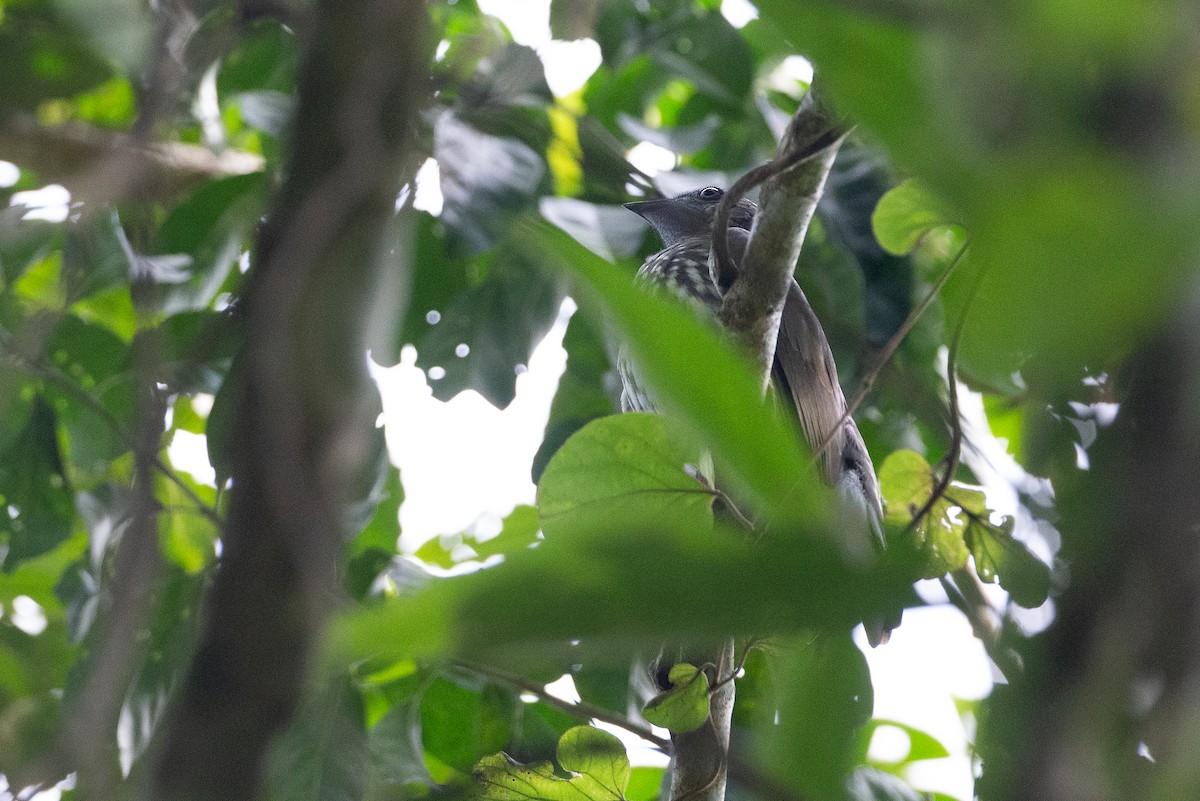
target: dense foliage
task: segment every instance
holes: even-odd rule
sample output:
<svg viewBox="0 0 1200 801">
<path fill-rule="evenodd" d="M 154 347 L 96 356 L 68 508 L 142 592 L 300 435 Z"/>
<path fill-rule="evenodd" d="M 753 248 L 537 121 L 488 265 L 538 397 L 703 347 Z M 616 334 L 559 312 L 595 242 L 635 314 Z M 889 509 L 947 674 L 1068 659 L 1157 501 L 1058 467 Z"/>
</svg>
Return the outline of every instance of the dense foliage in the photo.
<svg viewBox="0 0 1200 801">
<path fill-rule="evenodd" d="M 469 0 L 439 2 L 206 0 L 0 1 L 0 157 L 19 168 L 0 200 L 0 712 L 0 769 L 13 788 L 66 782 L 63 797 L 273 798 L 392 799 L 478 792 L 491 799 L 651 799 L 659 796 L 664 769 L 630 765 L 621 742 L 586 723 L 599 719 L 665 744 L 648 723 L 682 733 L 706 725 L 709 693 L 731 678 L 710 665 L 675 664 L 661 693 L 646 668 L 664 642 L 735 640 L 738 670 L 730 793 L 741 799 L 914 798 L 906 768 L 946 749 L 915 728 L 900 762 L 870 761 L 872 677 L 849 632 L 866 614 L 923 602 L 911 585 L 939 578 L 1009 683 L 973 710 L 982 798 L 1189 798 L 1200 790 L 1189 746 L 1197 738 L 1200 520 L 1200 316 L 1196 302 L 1200 29 L 1191 4 L 1051 1 L 991 5 L 756 0 L 758 17 L 735 28 L 714 0 L 552 0 L 553 36 L 597 41 L 603 62 L 578 92 L 555 97 L 538 56 Z M 855 127 L 836 159 L 796 272 L 832 343 L 847 396 L 869 389 L 855 413 L 881 478 L 891 550 L 881 562 L 853 558 L 793 425 L 767 404 L 736 350 L 686 310 L 636 289 L 631 275 L 658 242 L 619 202 L 733 179 L 767 159 L 808 87 L 794 76 L 802 54 L 830 105 Z M 387 461 L 361 354 L 390 365 L 412 343 L 439 399 L 473 388 L 500 407 L 513 400 L 516 376 L 570 294 L 580 305 L 564 337 L 568 360 L 533 468 L 540 504 L 514 508 L 498 537 L 398 553 L 402 477 Z M 641 354 L 672 415 L 616 414 L 612 363 L 618 339 Z M 170 463 L 169 444 L 204 434 L 215 481 L 200 480 Z M 415 208 L 416 171 L 433 158 L 444 204 L 437 214 Z M 651 177 L 628 161 L 640 141 L 674 152 L 678 169 Z M 1050 598 L 1055 623 L 1030 637 L 1011 614 Z M 451 579 L 424 570 L 499 555 L 498 565 Z M 543 687 L 569 673 L 583 704 L 558 702 Z M 993 434 L 1007 439 L 1013 469 L 996 469 Z M 992 609 L 979 582 L 999 582 L 1007 602 Z M 65 194 L 18 195 L 54 183 Z"/>
</svg>

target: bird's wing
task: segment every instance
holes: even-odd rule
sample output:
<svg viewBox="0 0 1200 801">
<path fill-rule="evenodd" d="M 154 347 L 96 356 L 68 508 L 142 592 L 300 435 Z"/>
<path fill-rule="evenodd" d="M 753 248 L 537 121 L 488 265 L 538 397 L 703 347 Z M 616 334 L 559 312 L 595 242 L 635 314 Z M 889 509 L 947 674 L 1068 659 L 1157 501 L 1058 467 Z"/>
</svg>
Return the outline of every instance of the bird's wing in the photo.
<svg viewBox="0 0 1200 801">
<path fill-rule="evenodd" d="M 854 420 L 846 417 L 847 403 L 839 383 L 834 359 L 822 326 L 798 283 L 792 279 L 785 299 L 775 357 L 774 372 L 777 380 L 791 397 L 806 437 L 812 447 L 828 442 L 820 457 L 822 472 L 828 484 L 846 489 L 857 489 L 857 495 L 863 499 L 873 535 L 882 544 L 882 508 L 877 478 L 863 439 Z M 749 231 L 732 227 L 726 235 L 733 263 L 740 266 L 749 238 Z"/>
<path fill-rule="evenodd" d="M 836 485 L 841 475 L 841 458 L 844 436 L 834 429 L 840 425 L 847 407 L 845 398 L 839 384 L 833 357 L 823 330 L 799 285 L 792 279 L 782 314 L 775 358 L 775 373 L 781 376 L 798 414 L 804 434 L 812 447 L 829 442 L 820 457 L 823 475 L 829 485 Z"/>
</svg>

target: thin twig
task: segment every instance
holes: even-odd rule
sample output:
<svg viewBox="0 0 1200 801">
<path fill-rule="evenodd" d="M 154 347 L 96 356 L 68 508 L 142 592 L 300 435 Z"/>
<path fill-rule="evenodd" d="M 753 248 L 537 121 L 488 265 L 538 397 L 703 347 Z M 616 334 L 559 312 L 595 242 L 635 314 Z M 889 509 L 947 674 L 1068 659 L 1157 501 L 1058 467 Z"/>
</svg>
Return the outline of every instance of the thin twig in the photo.
<svg viewBox="0 0 1200 801">
<path fill-rule="evenodd" d="M 870 392 L 883 369 L 887 365 L 911 330 L 936 299 L 966 252 L 969 243 L 965 241 L 948 265 L 939 276 L 921 302 L 910 313 L 902 325 L 889 340 L 881 351 L 875 364 L 864 376 L 859 387 L 838 424 L 830 428 L 823 441 L 813 449 L 812 461 L 817 462 L 834 437 L 852 416 Z"/>
<path fill-rule="evenodd" d="M 966 321 L 985 272 L 981 269 L 970 289 L 950 343 L 947 359 L 948 411 L 948 424 L 950 428 L 951 440 L 949 449 L 943 460 L 944 469 L 930 497 L 912 519 L 907 527 L 907 531 L 912 531 L 942 497 L 948 489 L 959 462 L 963 437 L 957 389 L 957 357 Z"/>
<path fill-rule="evenodd" d="M 724 678 L 722 678 L 715 682 L 709 691 L 709 695 L 713 694 L 721 687 L 737 678 L 739 673 L 743 670 L 749 654 L 758 641 L 752 638 L 748 640 L 744 648 L 743 653 L 730 674 Z"/>
<path fill-rule="evenodd" d="M 980 579 L 968 566 L 953 572 L 950 577 L 942 577 L 941 583 L 952 603 L 961 610 L 971 625 L 974 635 L 984 646 L 990 658 L 1007 680 L 1013 682 L 1024 673 L 1023 661 L 1016 651 L 1000 644 L 1001 632 L 992 617 L 995 611 L 984 595 Z M 956 590 L 959 600 L 955 600 L 949 588 Z"/>
<path fill-rule="evenodd" d="M 574 702 L 565 701 L 548 693 L 543 685 L 520 676 L 513 675 L 489 666 L 466 660 L 456 659 L 453 664 L 497 683 L 507 685 L 512 688 L 533 694 L 542 702 L 572 716 L 586 720 L 595 719 L 618 727 L 638 736 L 654 745 L 666 754 L 672 753 L 672 745 L 670 740 L 661 737 L 646 727 L 632 721 L 627 717 L 584 701 Z"/>
<path fill-rule="evenodd" d="M 714 218 L 713 232 L 727 231 L 729 218 L 733 208 L 748 192 L 773 176 L 799 165 L 815 157 L 840 140 L 843 134 L 835 129 L 830 129 L 819 136 L 808 146 L 781 159 L 775 159 L 752 169 L 744 174 L 725 192 Z M 713 234 L 712 249 L 717 269 L 717 281 L 720 286 L 729 286 L 737 274 L 737 269 L 733 266 L 726 237 Z"/>
</svg>

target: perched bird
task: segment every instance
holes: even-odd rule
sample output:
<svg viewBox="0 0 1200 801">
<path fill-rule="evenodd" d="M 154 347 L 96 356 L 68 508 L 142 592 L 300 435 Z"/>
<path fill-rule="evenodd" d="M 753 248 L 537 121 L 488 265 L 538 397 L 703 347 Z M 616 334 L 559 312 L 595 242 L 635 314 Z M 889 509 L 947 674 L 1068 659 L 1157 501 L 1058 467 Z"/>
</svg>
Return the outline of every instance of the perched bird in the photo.
<svg viewBox="0 0 1200 801">
<path fill-rule="evenodd" d="M 838 491 L 845 509 L 847 525 L 868 532 L 877 549 L 883 548 L 882 507 L 878 480 L 858 427 L 852 418 L 846 416 L 847 404 L 824 331 L 798 283 L 792 278 L 783 309 L 773 367 L 773 378 L 782 396 L 792 400 L 807 441 L 814 448 L 828 441 L 819 459 L 822 478 Z M 664 248 L 649 257 L 638 271 L 638 279 L 665 288 L 715 314 L 719 310 L 724 292 L 731 286 L 745 251 L 757 206 L 744 198 L 731 211 L 726 235 L 735 274 L 719 282 L 709 265 L 715 215 L 724 193 L 721 188 L 709 186 L 676 197 L 625 203 L 625 207 L 647 220 L 663 240 Z M 640 385 L 634 368 L 622 353 L 617 362 L 623 385 L 621 401 L 623 411 L 655 411 L 653 402 Z M 899 620 L 897 615 L 893 621 L 865 621 L 868 638 L 873 646 L 885 641 Z"/>
</svg>

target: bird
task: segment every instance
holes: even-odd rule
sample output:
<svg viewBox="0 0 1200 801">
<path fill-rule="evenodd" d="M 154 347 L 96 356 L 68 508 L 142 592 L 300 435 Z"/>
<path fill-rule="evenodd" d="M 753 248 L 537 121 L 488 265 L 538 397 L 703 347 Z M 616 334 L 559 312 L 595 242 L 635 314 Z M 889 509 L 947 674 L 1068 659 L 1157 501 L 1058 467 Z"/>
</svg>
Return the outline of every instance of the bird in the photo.
<svg viewBox="0 0 1200 801">
<path fill-rule="evenodd" d="M 877 550 L 884 549 L 883 512 L 878 479 L 858 426 L 847 412 L 848 405 L 840 385 L 835 361 L 823 328 L 794 276 L 790 281 L 782 313 L 772 371 L 773 380 L 782 397 L 791 400 L 806 440 L 814 450 L 826 442 L 817 462 L 824 482 L 838 491 L 847 525 L 866 532 Z M 718 277 L 710 266 L 715 215 L 725 193 L 719 186 L 707 186 L 673 197 L 630 202 L 622 205 L 648 222 L 661 238 L 664 247 L 647 258 L 638 271 L 636 281 L 665 289 L 716 318 L 725 293 L 734 281 L 748 242 L 758 206 L 743 197 L 731 209 L 726 236 L 734 270 L 731 276 Z M 657 411 L 653 400 L 639 381 L 636 368 L 621 349 L 617 364 L 622 384 L 621 411 Z M 897 613 L 883 619 L 863 621 L 872 647 L 884 643 L 900 621 Z"/>
</svg>

